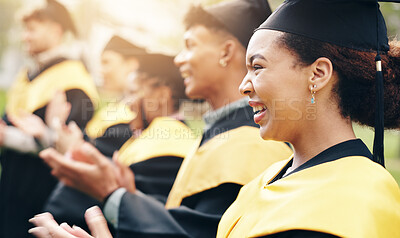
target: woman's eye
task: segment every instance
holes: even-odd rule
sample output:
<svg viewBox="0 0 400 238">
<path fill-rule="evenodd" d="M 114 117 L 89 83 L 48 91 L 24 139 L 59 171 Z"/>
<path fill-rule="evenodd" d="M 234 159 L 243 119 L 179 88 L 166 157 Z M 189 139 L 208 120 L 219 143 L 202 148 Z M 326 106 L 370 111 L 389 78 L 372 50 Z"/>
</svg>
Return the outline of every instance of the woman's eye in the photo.
<svg viewBox="0 0 400 238">
<path fill-rule="evenodd" d="M 261 66 L 257 64 L 255 65 L 253 65 L 254 72 L 255 71 L 256 71 L 263 68 L 261 67 L 263 66 Z"/>
</svg>

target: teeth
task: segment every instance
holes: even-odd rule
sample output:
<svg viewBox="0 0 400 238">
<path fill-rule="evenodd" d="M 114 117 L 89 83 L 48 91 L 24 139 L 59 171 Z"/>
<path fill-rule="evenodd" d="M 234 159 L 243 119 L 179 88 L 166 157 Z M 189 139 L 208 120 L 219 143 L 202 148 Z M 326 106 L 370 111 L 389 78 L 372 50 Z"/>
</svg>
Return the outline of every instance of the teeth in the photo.
<svg viewBox="0 0 400 238">
<path fill-rule="evenodd" d="M 189 73 L 185 72 L 181 74 L 183 78 L 188 78 L 190 76 Z"/>
<path fill-rule="evenodd" d="M 253 112 L 256 113 L 257 113 L 263 110 L 264 108 L 266 110 L 267 109 L 266 106 L 254 106 L 253 108 Z"/>
</svg>

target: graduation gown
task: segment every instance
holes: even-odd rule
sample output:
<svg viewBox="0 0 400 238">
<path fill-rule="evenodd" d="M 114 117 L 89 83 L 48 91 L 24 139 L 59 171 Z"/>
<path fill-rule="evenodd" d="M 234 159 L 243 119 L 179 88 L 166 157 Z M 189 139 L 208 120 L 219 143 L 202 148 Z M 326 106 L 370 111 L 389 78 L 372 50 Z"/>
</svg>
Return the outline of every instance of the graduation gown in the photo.
<svg viewBox="0 0 400 238">
<path fill-rule="evenodd" d="M 148 196 L 138 193 L 133 194 L 125 192 L 120 200 L 117 230 L 117 237 L 215 237 L 218 223 L 223 213 L 235 199 L 241 187 L 259 174 L 272 163 L 290 157 L 291 151 L 286 144 L 279 142 L 262 140 L 259 135 L 259 130 L 251 119 L 253 114 L 251 107 L 245 106 L 236 109 L 216 122 L 203 136 L 198 146 L 185 158 L 169 196 L 166 205 Z"/>
<path fill-rule="evenodd" d="M 112 157 L 113 153 L 121 148 L 121 147 L 132 135 L 131 129 L 129 127 L 129 123 L 136 117 L 136 113 L 132 112 L 127 105 L 119 102 L 120 103 L 107 103 L 106 105 L 96 112 L 92 119 L 89 121 L 85 129 L 86 134 L 90 139 L 99 151 L 104 155 L 108 157 Z"/>
<path fill-rule="evenodd" d="M 195 138 L 190 129 L 183 122 L 167 117 L 161 117 L 154 120 L 150 124 L 137 139 L 131 138 L 123 145 L 119 152 L 119 158 L 120 162 L 130 167 L 135 175 L 136 188 L 164 203 L 171 188 L 183 159 L 194 144 Z M 85 210 L 94 205 L 103 206 L 100 202 L 81 192 L 72 188 L 65 186 L 60 183 L 54 191 L 45 207 L 45 211 L 52 213 L 55 219 L 59 222 L 66 222 L 69 224 L 75 224 L 87 230 L 87 226 L 84 217 Z"/>
<path fill-rule="evenodd" d="M 95 85 L 83 64 L 79 61 L 67 60 L 62 57 L 51 62 L 47 65 L 36 75 L 28 75 L 27 71 L 24 71 L 19 74 L 16 81 L 9 92 L 4 119 L 8 124 L 7 116 L 11 114 L 17 116 L 19 110 L 35 114 L 44 120 L 47 105 L 56 91 L 61 90 L 66 92 L 67 101 L 71 103 L 71 112 L 67 121 L 75 120 L 80 128 L 84 128 L 86 124 L 92 116 L 93 112 L 93 106 L 98 97 Z M 35 153 L 22 153 L 13 149 L 2 148 L 0 159 L 2 170 L 0 184 L 0 237 L 4 238 L 11 237 L 24 237 L 28 236 L 27 230 L 32 226 L 27 222 L 29 218 L 42 211 L 43 206 L 49 195 L 57 183 L 57 179 L 50 174 L 50 170 Z"/>
<path fill-rule="evenodd" d="M 400 190 L 396 182 L 390 174 L 380 165 L 371 160 L 372 156 L 367 147 L 359 140 L 351 140 L 336 145 L 324 151 L 282 178 L 283 175 L 292 162 L 291 160 L 276 163 L 246 186 L 242 188 L 237 199 L 224 215 L 218 229 L 218 238 L 229 237 L 350 237 L 354 238 L 383 237 L 400 237 Z"/>
</svg>

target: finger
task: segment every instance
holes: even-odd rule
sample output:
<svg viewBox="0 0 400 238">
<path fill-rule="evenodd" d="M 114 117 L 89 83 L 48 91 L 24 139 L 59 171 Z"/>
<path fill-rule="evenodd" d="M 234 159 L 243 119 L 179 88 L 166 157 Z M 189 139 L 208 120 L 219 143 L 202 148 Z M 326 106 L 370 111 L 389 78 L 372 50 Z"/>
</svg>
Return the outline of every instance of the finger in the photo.
<svg viewBox="0 0 400 238">
<path fill-rule="evenodd" d="M 119 164 L 118 160 L 119 154 L 119 152 L 118 151 L 114 151 L 112 158 L 112 161 L 117 164 Z"/>
<path fill-rule="evenodd" d="M 90 208 L 85 212 L 85 218 L 91 232 L 94 237 L 99 238 L 110 238 L 112 237 L 107 225 L 106 219 L 104 217 L 99 207 L 95 206 Z"/>
<path fill-rule="evenodd" d="M 60 97 L 59 98 L 63 101 L 67 101 L 67 97 L 65 91 L 61 91 L 60 89 L 59 94 Z"/>
<path fill-rule="evenodd" d="M 68 179 L 73 180 L 74 180 L 84 173 L 89 169 L 90 169 L 88 164 L 77 161 L 71 160 L 66 159 L 65 157 L 54 149 L 53 148 L 49 148 L 39 153 L 39 155 L 54 171 L 51 173 L 57 177 L 68 177 Z"/>
<path fill-rule="evenodd" d="M 53 99 L 56 100 L 58 100 L 60 102 L 66 101 L 67 100 L 66 93 L 62 90 L 57 90 L 54 95 Z"/>
<path fill-rule="evenodd" d="M 72 227 L 74 231 L 72 232 L 74 233 L 70 233 L 78 237 L 83 238 L 93 238 L 93 236 L 89 235 L 86 231 L 79 227 L 74 225 L 73 227 Z"/>
<path fill-rule="evenodd" d="M 69 129 L 71 133 L 79 135 L 80 134 L 82 134 L 82 132 L 78 125 L 77 125 L 75 121 L 71 121 L 68 125 L 68 129 Z"/>
<path fill-rule="evenodd" d="M 72 227 L 71 227 L 65 222 L 61 224 L 60 223 L 60 227 L 64 229 L 64 230 L 72 234 L 71 232 L 73 232 L 74 231 Z"/>
<path fill-rule="evenodd" d="M 66 102 L 65 107 L 66 107 L 65 114 L 66 112 L 65 117 L 68 117 L 69 113 L 70 114 L 72 106 L 70 102 Z"/>
<path fill-rule="evenodd" d="M 20 127 L 21 123 L 22 125 L 21 121 L 22 119 L 19 118 L 11 115 L 10 115 L 9 114 L 8 119 L 14 126 L 19 127 Z"/>
<path fill-rule="evenodd" d="M 43 159 L 52 169 L 58 169 L 60 166 L 60 161 L 64 160 L 63 159 L 63 155 L 61 154 L 53 148 L 49 148 L 44 150 L 39 153 L 39 157 Z"/>
<path fill-rule="evenodd" d="M 29 228 L 28 233 L 29 233 L 35 236 L 35 237 L 42 238 L 51 238 L 51 236 L 47 228 L 43 227 L 35 227 L 30 229 Z"/>
<path fill-rule="evenodd" d="M 47 229 L 48 232 L 51 238 L 76 238 L 65 230 L 59 226 L 50 213 L 46 212 L 46 213 L 39 214 L 29 220 L 29 222 L 33 223 L 35 226 Z M 32 231 L 33 232 L 39 232 L 40 235 L 41 234 L 45 235 L 45 233 L 40 233 L 44 231 L 41 229 L 37 229 Z"/>
<path fill-rule="evenodd" d="M 33 217 L 34 218 L 29 219 L 29 222 L 35 225 L 36 226 L 44 226 L 47 224 L 54 225 L 58 226 L 58 225 L 51 214 L 49 212 L 45 212 L 45 213 L 38 214 Z"/>
<path fill-rule="evenodd" d="M 61 121 L 59 117 L 56 117 L 52 118 L 49 126 L 54 129 L 54 130 L 59 131 L 62 129 L 62 125 Z"/>
</svg>

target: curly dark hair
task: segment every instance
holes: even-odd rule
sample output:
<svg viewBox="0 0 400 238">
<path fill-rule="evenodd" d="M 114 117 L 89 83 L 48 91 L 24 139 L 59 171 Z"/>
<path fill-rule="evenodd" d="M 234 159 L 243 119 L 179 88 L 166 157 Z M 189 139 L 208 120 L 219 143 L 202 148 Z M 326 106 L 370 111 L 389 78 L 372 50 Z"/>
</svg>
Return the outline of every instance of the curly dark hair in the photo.
<svg viewBox="0 0 400 238">
<path fill-rule="evenodd" d="M 334 45 L 294 34 L 284 33 L 277 43 L 282 45 L 296 56 L 302 65 L 309 65 L 322 56 L 331 60 L 334 70 L 338 75 L 338 81 L 334 87 L 334 96 L 343 117 L 348 118 L 355 122 L 365 125 L 373 127 L 375 118 L 375 79 L 376 71 L 375 60 L 376 52 L 372 51 L 361 51 Z M 398 128 L 400 125 L 400 41 L 393 41 L 389 44 L 391 49 L 385 54 L 381 55 L 384 79 L 384 119 L 385 128 L 389 129 Z"/>
</svg>

